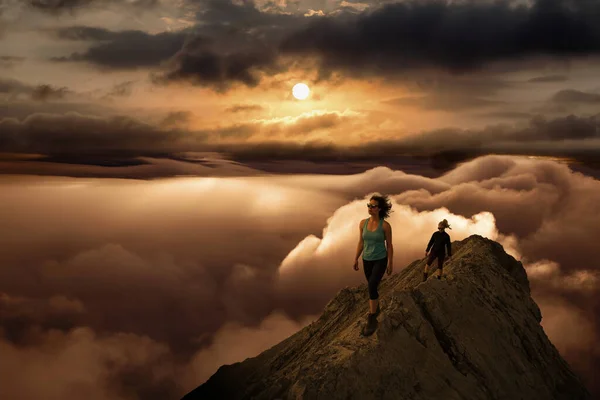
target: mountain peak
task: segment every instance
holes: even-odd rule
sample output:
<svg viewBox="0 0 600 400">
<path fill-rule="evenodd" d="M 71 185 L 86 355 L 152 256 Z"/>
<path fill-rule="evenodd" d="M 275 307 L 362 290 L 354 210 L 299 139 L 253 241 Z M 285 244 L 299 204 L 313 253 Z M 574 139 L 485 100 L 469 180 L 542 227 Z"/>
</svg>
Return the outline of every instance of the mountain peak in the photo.
<svg viewBox="0 0 600 400">
<path fill-rule="evenodd" d="M 432 276 L 425 282 L 421 282 L 425 259 L 416 260 L 396 274 L 382 281 L 379 289 L 381 310 L 378 327 L 373 336 L 363 337 L 359 333 L 368 311 L 368 293 L 366 285 L 342 289 L 326 306 L 318 319 L 288 338 L 257 356 L 236 364 L 223 366 L 206 382 L 185 396 L 183 400 L 220 398 L 235 399 L 421 399 L 585 399 L 592 397 L 549 340 L 540 324 L 542 316 L 538 307 L 531 297 L 528 279 L 522 264 L 506 253 L 499 243 L 478 235 L 473 235 L 463 240 L 452 242 L 453 257 L 444 264 L 444 278 L 439 280 Z"/>
</svg>

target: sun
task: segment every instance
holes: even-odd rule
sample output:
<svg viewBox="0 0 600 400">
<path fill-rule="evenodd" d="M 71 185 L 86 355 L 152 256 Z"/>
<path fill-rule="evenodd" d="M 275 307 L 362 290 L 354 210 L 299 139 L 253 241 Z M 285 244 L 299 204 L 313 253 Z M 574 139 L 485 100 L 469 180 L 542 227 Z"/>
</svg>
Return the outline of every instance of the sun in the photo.
<svg viewBox="0 0 600 400">
<path fill-rule="evenodd" d="M 306 84 L 302 83 L 298 83 L 293 87 L 292 92 L 294 97 L 299 100 L 304 100 L 308 97 L 310 93 L 310 89 L 309 88 Z"/>
</svg>

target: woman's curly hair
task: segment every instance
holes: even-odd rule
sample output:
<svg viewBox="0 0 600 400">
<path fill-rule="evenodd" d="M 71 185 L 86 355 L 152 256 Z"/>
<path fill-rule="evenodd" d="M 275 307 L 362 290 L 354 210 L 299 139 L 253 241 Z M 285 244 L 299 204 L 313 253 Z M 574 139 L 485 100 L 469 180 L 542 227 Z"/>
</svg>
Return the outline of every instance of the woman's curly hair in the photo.
<svg viewBox="0 0 600 400">
<path fill-rule="evenodd" d="M 384 195 L 376 194 L 369 199 L 377 201 L 379 208 L 379 217 L 383 219 L 388 218 L 391 212 L 392 205 L 388 195 Z"/>
</svg>

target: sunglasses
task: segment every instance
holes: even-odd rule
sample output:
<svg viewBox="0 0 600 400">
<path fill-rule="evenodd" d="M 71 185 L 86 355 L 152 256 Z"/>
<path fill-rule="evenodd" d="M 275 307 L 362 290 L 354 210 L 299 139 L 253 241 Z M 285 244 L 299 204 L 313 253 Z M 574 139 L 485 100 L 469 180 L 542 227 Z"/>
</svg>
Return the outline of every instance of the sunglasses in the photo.
<svg viewBox="0 0 600 400">
<path fill-rule="evenodd" d="M 368 202 L 367 206 L 369 209 L 374 208 L 378 208 L 378 207 L 377 205 L 373 205 L 369 203 Z"/>
</svg>

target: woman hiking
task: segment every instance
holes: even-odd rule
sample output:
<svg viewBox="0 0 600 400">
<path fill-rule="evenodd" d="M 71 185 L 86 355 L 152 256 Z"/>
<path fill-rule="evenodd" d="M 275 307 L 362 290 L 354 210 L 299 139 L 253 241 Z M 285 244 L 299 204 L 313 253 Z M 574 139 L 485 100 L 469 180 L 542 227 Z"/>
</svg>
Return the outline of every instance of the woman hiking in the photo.
<svg viewBox="0 0 600 400">
<path fill-rule="evenodd" d="M 393 256 L 392 229 L 390 224 L 384 220 L 390 216 L 391 204 L 387 195 L 373 195 L 367 205 L 369 218 L 361 220 L 359 224 L 359 238 L 354 265 L 354 270 L 359 271 L 358 262 L 362 252 L 362 257 L 365 276 L 368 283 L 369 297 L 369 312 L 366 325 L 363 327 L 362 334 L 368 336 L 374 332 L 377 326 L 377 317 L 380 313 L 378 286 L 386 270 L 389 276 L 393 270 Z"/>
</svg>

